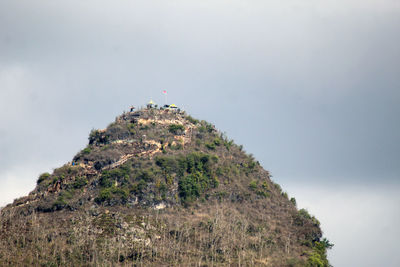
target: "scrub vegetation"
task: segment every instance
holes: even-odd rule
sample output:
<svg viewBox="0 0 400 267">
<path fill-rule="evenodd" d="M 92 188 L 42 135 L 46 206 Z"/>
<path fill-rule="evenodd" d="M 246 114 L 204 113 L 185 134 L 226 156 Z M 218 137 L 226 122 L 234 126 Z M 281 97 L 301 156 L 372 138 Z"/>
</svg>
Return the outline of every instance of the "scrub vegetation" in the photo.
<svg viewBox="0 0 400 267">
<path fill-rule="evenodd" d="M 91 130 L 88 145 L 75 156 L 71 162 L 49 173 L 41 174 L 37 180 L 37 186 L 28 196 L 18 199 L 0 211 L 0 266 L 192 266 L 329 266 L 325 251 L 333 246 L 328 240 L 323 238 L 319 221 L 303 209 L 297 210 L 295 198 L 290 198 L 253 157 L 207 122 L 195 119 L 181 112 L 149 108 L 122 114 L 104 130 Z"/>
</svg>

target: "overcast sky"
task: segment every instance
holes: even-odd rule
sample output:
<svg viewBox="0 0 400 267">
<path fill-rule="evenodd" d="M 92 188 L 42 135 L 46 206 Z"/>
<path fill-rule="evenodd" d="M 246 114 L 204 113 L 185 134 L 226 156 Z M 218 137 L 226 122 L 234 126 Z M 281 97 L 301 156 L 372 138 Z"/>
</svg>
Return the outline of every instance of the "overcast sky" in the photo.
<svg viewBox="0 0 400 267">
<path fill-rule="evenodd" d="M 104 128 L 131 105 L 142 105 L 151 99 L 163 104 L 162 90 L 168 90 L 168 101 L 183 107 L 195 117 L 210 121 L 256 157 L 274 175 L 273 179 L 298 200 L 300 207 L 305 207 L 320 219 L 325 235 L 336 245 L 329 255 L 333 266 L 400 266 L 397 240 L 400 235 L 400 193 L 400 0 L 290 0 L 284 1 L 232 0 L 180 1 L 158 0 L 133 1 L 123 0 L 106 1 L 92 0 L 69 1 L 51 0 L 0 0 L 0 183 L 0 206 L 31 191 L 39 174 L 57 167 L 68 161 L 87 144 L 87 136 L 92 128 Z"/>
</svg>

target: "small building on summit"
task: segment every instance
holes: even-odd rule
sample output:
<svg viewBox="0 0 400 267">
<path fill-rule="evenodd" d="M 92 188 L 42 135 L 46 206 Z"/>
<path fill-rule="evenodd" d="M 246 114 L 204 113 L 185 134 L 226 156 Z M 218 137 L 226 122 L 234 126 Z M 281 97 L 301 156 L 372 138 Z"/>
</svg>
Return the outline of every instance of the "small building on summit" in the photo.
<svg viewBox="0 0 400 267">
<path fill-rule="evenodd" d="M 175 104 L 171 104 L 169 107 L 170 110 L 175 111 L 179 111 L 179 109 Z"/>
<path fill-rule="evenodd" d="M 179 108 L 174 104 L 170 104 L 172 105 L 165 104 L 164 106 L 159 109 L 169 111 L 176 112 L 180 112 L 180 108 Z"/>
<path fill-rule="evenodd" d="M 150 101 L 147 105 L 148 110 L 149 109 L 154 108 L 156 108 L 157 104 L 156 106 L 156 103 L 151 100 Z"/>
</svg>

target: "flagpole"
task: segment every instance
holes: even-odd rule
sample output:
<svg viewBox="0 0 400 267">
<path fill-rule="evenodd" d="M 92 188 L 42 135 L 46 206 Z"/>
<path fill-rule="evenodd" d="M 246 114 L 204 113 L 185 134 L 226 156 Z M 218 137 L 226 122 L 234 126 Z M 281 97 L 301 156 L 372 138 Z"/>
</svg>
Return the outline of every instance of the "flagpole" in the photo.
<svg viewBox="0 0 400 267">
<path fill-rule="evenodd" d="M 167 91 L 165 90 L 162 92 L 164 93 L 165 103 L 164 103 L 166 106 L 167 102 Z"/>
</svg>

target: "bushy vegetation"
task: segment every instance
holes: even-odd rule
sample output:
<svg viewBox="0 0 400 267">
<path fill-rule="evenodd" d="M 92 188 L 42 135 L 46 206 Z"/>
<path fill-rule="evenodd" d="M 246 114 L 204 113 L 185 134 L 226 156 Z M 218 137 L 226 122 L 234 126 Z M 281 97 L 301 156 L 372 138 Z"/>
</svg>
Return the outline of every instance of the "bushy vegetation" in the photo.
<svg viewBox="0 0 400 267">
<path fill-rule="evenodd" d="M 258 188 L 258 184 L 256 180 L 252 180 L 249 185 L 249 188 L 254 191 Z"/>
<path fill-rule="evenodd" d="M 114 123 L 108 127 L 107 128 L 105 135 L 106 137 L 107 135 L 110 141 L 118 140 L 122 140 L 127 139 L 131 136 L 132 132 L 132 129 L 129 129 L 127 124 L 118 124 Z"/>
<path fill-rule="evenodd" d="M 131 169 L 129 165 L 125 164 L 116 169 L 108 170 L 103 171 L 101 175 L 99 180 L 102 187 L 110 187 L 117 181 L 119 181 L 123 183 L 129 178 L 131 171 Z"/>
<path fill-rule="evenodd" d="M 110 201 L 114 198 L 116 198 L 123 201 L 123 202 L 126 201 L 129 195 L 129 194 L 128 190 L 114 186 L 112 186 L 110 187 L 104 188 L 100 190 L 99 195 L 96 199 L 95 201 L 99 203 L 105 202 L 109 202 Z"/>
<path fill-rule="evenodd" d="M 294 219 L 294 223 L 297 225 L 302 226 L 309 222 L 319 227 L 320 223 L 315 217 L 310 215 L 306 209 L 300 209 L 293 219 Z"/>
<path fill-rule="evenodd" d="M 210 142 L 205 143 L 206 148 L 210 149 L 211 150 L 215 150 L 216 148 L 217 147 L 221 145 L 222 144 L 222 140 L 218 137 L 216 137 Z"/>
<path fill-rule="evenodd" d="M 216 147 L 215 143 L 205 143 L 206 148 L 210 149 L 211 150 L 215 150 L 216 148 Z"/>
<path fill-rule="evenodd" d="M 92 150 L 90 146 L 88 146 L 81 151 L 82 155 L 86 155 L 91 153 Z"/>
<path fill-rule="evenodd" d="M 38 179 L 37 182 L 37 184 L 39 184 L 43 182 L 43 181 L 48 179 L 51 175 L 50 174 L 46 172 L 46 173 L 41 174 Z"/>
<path fill-rule="evenodd" d="M 174 157 L 169 156 L 157 157 L 155 161 L 157 165 L 163 170 L 165 176 L 176 174 L 178 177 L 178 184 L 179 196 L 184 203 L 190 202 L 199 197 L 208 189 L 218 187 L 219 182 L 215 174 L 214 167 L 213 165 L 218 161 L 217 157 L 202 153 L 194 152 L 187 155 L 181 155 Z"/>
<path fill-rule="evenodd" d="M 125 202 L 131 196 L 141 198 L 146 191 L 154 192 L 160 195 L 161 199 L 165 199 L 168 189 L 172 184 L 176 183 L 178 187 L 178 196 L 183 203 L 187 204 L 203 195 L 206 190 L 213 188 L 217 188 L 219 184 L 215 169 L 215 165 L 219 160 L 217 156 L 199 152 L 193 152 L 188 154 L 157 156 L 153 162 L 148 162 L 146 167 L 141 165 L 134 168 L 135 162 L 129 162 L 115 169 L 103 171 L 99 179 L 100 190 L 99 195 L 95 200 L 99 203 L 108 203 L 112 200 Z"/>
<path fill-rule="evenodd" d="M 290 202 L 295 206 L 297 206 L 297 202 L 295 198 L 293 196 L 291 199 L 290 197 Z"/>
<path fill-rule="evenodd" d="M 264 197 L 269 197 L 269 186 L 267 182 L 265 181 L 260 185 L 258 181 L 256 180 L 252 180 L 249 184 L 249 189 L 255 192 L 257 195 L 266 198 Z"/>
<path fill-rule="evenodd" d="M 73 188 L 78 189 L 79 189 L 87 185 L 88 183 L 88 182 L 87 178 L 83 176 L 78 176 L 80 177 L 76 177 L 74 182 L 73 184 Z"/>
<path fill-rule="evenodd" d="M 128 123 L 127 127 L 129 132 L 131 135 L 132 136 L 136 135 L 136 133 L 135 124 L 133 123 Z"/>
<path fill-rule="evenodd" d="M 321 240 L 322 233 L 319 227 L 319 222 L 304 209 L 297 211 L 295 198 L 290 198 L 279 186 L 270 180 L 270 174 L 261 168 L 259 162 L 223 134 L 219 133 L 212 124 L 181 114 L 152 109 L 137 116 L 134 112 L 124 114 L 104 130 L 93 130 L 89 137 L 89 145 L 74 158 L 74 166 L 66 165 L 55 170 L 53 174 L 41 174 L 35 193 L 15 201 L 16 208 L 9 213 L 1 213 L 3 225 L 0 229 L 0 264 L 19 266 L 31 265 L 36 266 L 99 266 L 167 266 L 182 265 L 221 266 L 230 265 L 257 266 L 266 263 L 272 266 L 327 266 L 326 249 L 332 247 L 328 240 Z M 11 224 L 16 216 L 21 216 L 21 223 Z M 182 134 L 190 128 L 184 138 L 173 136 Z M 19 231 L 25 235 L 18 236 Z M 28 256 L 21 255 L 26 252 Z"/>
<path fill-rule="evenodd" d="M 168 128 L 169 132 L 170 132 L 176 135 L 179 134 L 181 134 L 184 130 L 185 129 L 183 125 L 177 124 L 170 124 Z"/>
<path fill-rule="evenodd" d="M 74 195 L 74 190 L 65 190 L 61 192 L 57 199 L 53 204 L 53 210 L 60 210 L 64 208 L 69 204 L 68 202 L 72 200 Z"/>
<path fill-rule="evenodd" d="M 109 136 L 107 135 L 103 132 L 99 130 L 92 130 L 89 135 L 89 143 L 90 145 L 95 144 L 107 144 L 109 141 Z"/>
<path fill-rule="evenodd" d="M 229 140 L 225 139 L 222 141 L 224 141 L 223 143 L 227 150 L 229 151 L 230 149 L 233 145 L 233 140 Z"/>
<path fill-rule="evenodd" d="M 307 266 L 308 267 L 330 267 L 327 257 L 327 249 L 330 249 L 334 246 L 326 239 L 322 240 L 324 241 L 314 243 L 312 251 L 308 253 Z"/>
<path fill-rule="evenodd" d="M 199 123 L 199 120 L 195 119 L 189 115 L 186 117 L 187 120 L 193 124 L 195 124 L 195 125 Z"/>
<path fill-rule="evenodd" d="M 115 200 L 125 202 L 129 195 L 130 176 L 132 172 L 130 165 L 124 164 L 118 168 L 110 170 L 103 171 L 101 175 L 99 180 L 99 184 L 101 188 L 98 196 L 95 201 L 99 203 L 108 202 L 114 198 Z"/>
</svg>

